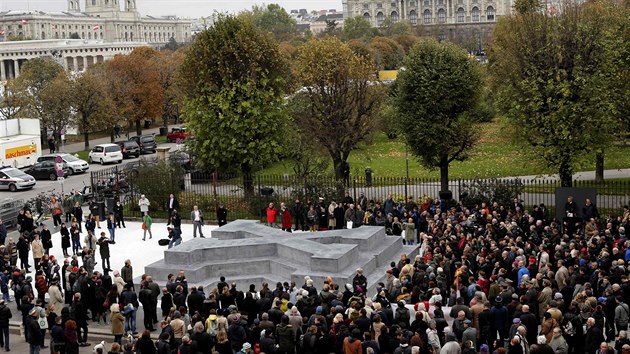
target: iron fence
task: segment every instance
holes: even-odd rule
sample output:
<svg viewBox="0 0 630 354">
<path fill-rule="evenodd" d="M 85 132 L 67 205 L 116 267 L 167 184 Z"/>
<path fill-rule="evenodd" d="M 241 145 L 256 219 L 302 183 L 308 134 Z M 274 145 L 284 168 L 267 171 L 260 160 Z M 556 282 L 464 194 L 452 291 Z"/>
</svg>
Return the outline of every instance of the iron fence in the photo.
<svg viewBox="0 0 630 354">
<path fill-rule="evenodd" d="M 145 185 L 154 179 L 157 184 L 162 175 L 146 173 L 139 175 L 137 170 L 115 167 L 92 173 L 92 189 L 96 198 L 103 199 L 119 198 L 125 205 L 128 216 L 140 217 L 140 212 L 137 203 L 140 194 L 147 194 L 148 199 L 161 202 L 152 202 L 151 211 L 154 218 L 165 218 L 167 214 L 165 202 L 171 192 L 179 199 L 181 218 L 187 218 L 194 205 L 205 211 L 206 219 L 211 220 L 217 218 L 214 212 L 219 204 L 223 204 L 228 211 L 228 220 L 243 219 L 263 219 L 266 207 L 271 201 L 278 206 L 282 201 L 291 207 L 297 199 L 305 203 L 316 203 L 321 196 L 327 204 L 332 200 L 341 200 L 346 192 L 356 201 L 363 195 L 372 203 L 383 202 L 390 194 L 394 201 L 403 203 L 411 197 L 419 206 L 424 200 L 439 198 L 441 189 L 439 180 L 433 179 L 394 177 L 352 176 L 344 181 L 337 181 L 333 176 L 300 177 L 289 175 L 256 175 L 247 182 L 241 176 L 196 172 L 183 174 L 182 180 L 170 184 L 175 190 L 160 190 L 149 195 L 138 187 L 140 177 Z M 529 211 L 534 205 L 544 204 L 548 207 L 551 217 L 555 217 L 555 189 L 561 186 L 559 181 L 543 178 L 527 180 L 503 179 L 457 179 L 449 181 L 449 188 L 455 201 L 468 206 L 473 206 L 482 202 L 491 203 L 495 201 L 506 206 L 516 197 Z M 621 215 L 623 206 L 630 202 L 630 180 L 608 180 L 601 182 L 575 180 L 572 187 L 594 188 L 597 192 L 597 205 L 602 215 Z"/>
</svg>

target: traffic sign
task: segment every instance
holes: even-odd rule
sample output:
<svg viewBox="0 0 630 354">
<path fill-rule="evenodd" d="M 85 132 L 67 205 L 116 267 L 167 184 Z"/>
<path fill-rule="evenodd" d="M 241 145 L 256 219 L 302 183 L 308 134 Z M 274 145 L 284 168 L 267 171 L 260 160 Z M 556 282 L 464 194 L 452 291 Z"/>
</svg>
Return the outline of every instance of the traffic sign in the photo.
<svg viewBox="0 0 630 354">
<path fill-rule="evenodd" d="M 63 160 L 61 156 L 59 155 L 58 154 L 55 158 L 55 162 L 58 163 L 63 163 Z"/>
<path fill-rule="evenodd" d="M 63 178 L 64 176 L 64 171 L 62 170 L 57 169 L 56 171 L 58 179 L 59 178 Z"/>
</svg>

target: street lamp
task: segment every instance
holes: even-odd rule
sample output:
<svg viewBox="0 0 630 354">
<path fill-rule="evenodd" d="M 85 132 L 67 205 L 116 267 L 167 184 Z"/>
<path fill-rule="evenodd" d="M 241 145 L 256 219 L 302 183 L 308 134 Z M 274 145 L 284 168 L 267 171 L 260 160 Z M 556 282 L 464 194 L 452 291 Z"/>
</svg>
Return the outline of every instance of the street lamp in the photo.
<svg viewBox="0 0 630 354">
<path fill-rule="evenodd" d="M 405 141 L 405 152 L 406 168 L 405 187 L 405 201 L 407 200 L 408 196 L 408 192 L 407 187 L 408 189 L 409 173 L 409 168 L 408 149 L 408 144 L 406 140 Z"/>
</svg>

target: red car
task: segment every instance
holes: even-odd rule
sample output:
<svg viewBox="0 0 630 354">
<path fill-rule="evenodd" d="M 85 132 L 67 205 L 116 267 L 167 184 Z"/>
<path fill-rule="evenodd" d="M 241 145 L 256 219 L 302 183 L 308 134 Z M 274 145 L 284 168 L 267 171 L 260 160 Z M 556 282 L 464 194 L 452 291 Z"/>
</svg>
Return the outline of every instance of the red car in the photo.
<svg viewBox="0 0 630 354">
<path fill-rule="evenodd" d="M 183 142 L 186 138 L 191 136 L 191 133 L 188 132 L 185 127 L 173 127 L 171 132 L 167 134 L 167 141 L 173 143 L 178 141 L 178 139 Z"/>
</svg>

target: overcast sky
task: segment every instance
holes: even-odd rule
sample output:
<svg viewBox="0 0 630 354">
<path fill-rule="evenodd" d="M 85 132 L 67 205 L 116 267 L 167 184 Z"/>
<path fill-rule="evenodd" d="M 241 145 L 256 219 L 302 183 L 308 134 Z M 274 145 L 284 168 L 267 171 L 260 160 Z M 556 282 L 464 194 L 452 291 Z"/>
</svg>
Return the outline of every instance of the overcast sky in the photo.
<svg viewBox="0 0 630 354">
<path fill-rule="evenodd" d="M 341 12 L 342 9 L 341 0 L 284 0 L 268 1 L 246 0 L 136 0 L 140 12 L 144 15 L 176 15 L 182 17 L 194 17 L 207 16 L 211 14 L 216 10 L 221 12 L 226 11 L 233 12 L 251 8 L 253 4 L 272 3 L 277 3 L 284 7 L 288 11 L 291 9 L 306 8 L 310 11 L 323 9 L 334 8 Z M 0 0 L 0 10 L 4 11 L 9 10 L 25 10 L 30 7 L 31 10 L 54 11 L 63 11 L 67 10 L 67 0 Z M 84 9 L 85 1 L 80 0 L 81 6 Z"/>
</svg>

